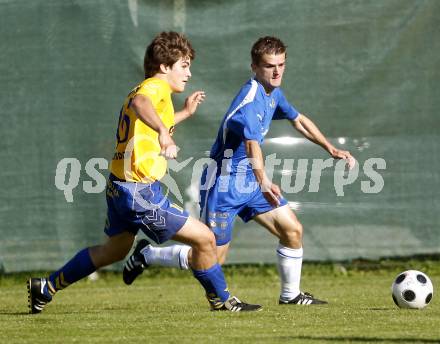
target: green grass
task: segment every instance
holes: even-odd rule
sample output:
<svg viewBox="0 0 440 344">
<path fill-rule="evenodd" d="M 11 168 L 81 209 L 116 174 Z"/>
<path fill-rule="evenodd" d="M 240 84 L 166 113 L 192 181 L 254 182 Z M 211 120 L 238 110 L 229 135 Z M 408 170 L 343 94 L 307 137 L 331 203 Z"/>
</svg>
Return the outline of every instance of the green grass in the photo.
<svg viewBox="0 0 440 344">
<path fill-rule="evenodd" d="M 120 274 L 102 272 L 98 281 L 82 281 L 59 293 L 41 315 L 27 315 L 27 295 L 25 282 L 29 274 L 19 274 L 0 276 L 0 343 L 123 343 L 346 343 L 440 343 L 440 302 L 435 294 L 431 304 L 423 310 L 409 310 L 399 309 L 393 304 L 390 294 L 390 286 L 394 278 L 400 271 L 411 268 L 425 271 L 432 279 L 434 287 L 440 285 L 440 262 L 434 260 L 418 261 L 383 261 L 377 264 L 359 262 L 349 265 L 305 264 L 303 270 L 302 289 L 313 293 L 331 303 L 326 306 L 281 306 L 277 304 L 279 284 L 275 267 L 269 266 L 256 267 L 250 266 L 226 268 L 226 274 L 230 290 L 244 300 L 264 304 L 263 312 L 244 314 L 210 312 L 202 290 L 188 272 L 172 270 L 152 270 L 145 273 L 130 287 L 123 285 Z"/>
</svg>

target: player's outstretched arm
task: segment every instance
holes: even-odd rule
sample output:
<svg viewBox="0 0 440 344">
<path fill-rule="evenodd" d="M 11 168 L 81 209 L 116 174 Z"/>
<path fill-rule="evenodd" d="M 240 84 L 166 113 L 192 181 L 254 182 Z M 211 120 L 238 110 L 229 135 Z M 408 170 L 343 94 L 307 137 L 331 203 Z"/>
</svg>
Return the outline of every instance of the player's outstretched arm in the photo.
<svg viewBox="0 0 440 344">
<path fill-rule="evenodd" d="M 148 97 L 137 94 L 133 99 L 130 105 L 135 112 L 138 118 L 147 125 L 154 130 L 160 134 L 158 138 L 161 149 L 161 155 L 168 159 L 173 159 L 177 157 L 177 147 L 175 143 L 171 137 L 168 129 L 157 114 L 151 101 Z"/>
<path fill-rule="evenodd" d="M 175 113 L 175 123 L 177 124 L 186 119 L 190 117 L 196 112 L 198 105 L 202 103 L 205 99 L 205 95 L 204 91 L 196 91 L 187 98 L 186 97 L 184 108 L 180 111 Z"/>
<path fill-rule="evenodd" d="M 265 173 L 263 155 L 260 146 L 258 142 L 253 140 L 246 140 L 245 143 L 246 151 L 248 158 L 249 162 L 252 164 L 252 168 L 257 181 L 261 188 L 263 194 L 267 201 L 274 206 L 278 206 L 280 203 L 281 193 L 280 188 L 269 179 Z"/>
<path fill-rule="evenodd" d="M 313 121 L 303 114 L 299 114 L 297 118 L 291 122 L 295 129 L 308 139 L 324 148 L 333 158 L 340 159 L 345 159 L 350 169 L 354 167 L 355 160 L 351 154 L 347 151 L 338 149 L 331 144 L 321 132 L 317 126 L 313 122 Z"/>
</svg>

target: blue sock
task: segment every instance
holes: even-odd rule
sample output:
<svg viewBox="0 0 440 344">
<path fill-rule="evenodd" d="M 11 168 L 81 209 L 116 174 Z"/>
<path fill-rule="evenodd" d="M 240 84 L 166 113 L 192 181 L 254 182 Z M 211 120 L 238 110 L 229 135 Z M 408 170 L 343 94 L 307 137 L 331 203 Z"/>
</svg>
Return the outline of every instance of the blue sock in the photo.
<svg viewBox="0 0 440 344">
<path fill-rule="evenodd" d="M 230 296 L 221 266 L 219 264 L 215 264 L 210 268 L 206 270 L 193 270 L 194 277 L 198 280 L 205 290 L 208 298 L 212 300 L 217 299 L 221 301 L 221 302 L 225 302 Z"/>
<path fill-rule="evenodd" d="M 96 268 L 92 262 L 91 257 L 90 259 L 89 249 L 85 248 L 77 253 L 77 254 L 60 269 L 56 271 L 49 276 L 49 280 L 56 291 L 63 289 L 73 283 L 87 276 L 96 270 Z"/>
</svg>

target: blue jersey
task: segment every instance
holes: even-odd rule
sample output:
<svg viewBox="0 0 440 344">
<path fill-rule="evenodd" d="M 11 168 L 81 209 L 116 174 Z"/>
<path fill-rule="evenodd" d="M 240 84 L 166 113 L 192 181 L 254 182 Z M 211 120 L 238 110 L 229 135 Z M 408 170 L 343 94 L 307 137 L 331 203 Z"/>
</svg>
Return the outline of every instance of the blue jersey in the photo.
<svg viewBox="0 0 440 344">
<path fill-rule="evenodd" d="M 253 171 L 246 154 L 245 140 L 255 140 L 261 145 L 273 119 L 297 119 L 298 111 L 288 102 L 279 88 L 275 88 L 268 96 L 262 86 L 256 79 L 250 79 L 240 90 L 238 94 L 234 99 L 222 122 L 215 142 L 211 149 L 210 156 L 215 161 L 217 168 L 212 170 L 210 165 L 202 172 L 200 196 L 201 219 L 214 232 L 218 246 L 225 245 L 231 241 L 234 219 L 238 214 L 246 223 L 257 215 L 275 209 L 265 198 L 255 179 Z M 288 202 L 282 197 L 279 206 L 285 206 Z M 223 166 L 223 161 L 229 162 Z"/>
<path fill-rule="evenodd" d="M 211 149 L 210 158 L 216 161 L 220 171 L 221 161 L 225 158 L 231 158 L 230 173 L 234 174 L 241 173 L 253 173 L 250 165 L 248 161 L 244 141 L 247 140 L 254 140 L 262 144 L 265 136 L 269 129 L 272 120 L 285 119 L 293 120 L 297 118 L 298 112 L 286 99 L 280 88 L 275 88 L 270 95 L 267 95 L 264 88 L 254 77 L 244 84 L 232 102 L 221 124 L 216 140 Z"/>
</svg>

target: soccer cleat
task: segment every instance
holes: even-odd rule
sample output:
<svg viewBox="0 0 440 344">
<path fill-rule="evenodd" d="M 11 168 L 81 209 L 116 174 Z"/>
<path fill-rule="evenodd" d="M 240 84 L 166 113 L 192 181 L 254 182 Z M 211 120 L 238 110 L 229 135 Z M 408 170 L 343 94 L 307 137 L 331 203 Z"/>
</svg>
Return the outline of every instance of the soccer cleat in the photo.
<svg viewBox="0 0 440 344">
<path fill-rule="evenodd" d="M 209 302 L 211 306 L 211 310 L 214 311 L 224 311 L 239 312 L 258 311 L 262 310 L 263 307 L 261 305 L 253 304 L 248 304 L 244 302 L 241 302 L 237 297 L 233 296 L 226 301 L 222 303 L 212 299 L 208 299 Z"/>
<path fill-rule="evenodd" d="M 46 304 L 52 300 L 52 296 L 49 291 L 50 287 L 46 278 L 31 278 L 27 281 L 28 297 L 28 303 L 30 310 L 30 314 L 36 314 L 41 312 L 44 308 Z"/>
<path fill-rule="evenodd" d="M 132 254 L 126 262 L 124 266 L 123 273 L 123 280 L 126 285 L 131 285 L 136 278 L 142 273 L 144 269 L 149 266 L 145 263 L 144 255 L 140 251 L 151 244 L 145 239 L 141 239 L 137 244 Z"/>
<path fill-rule="evenodd" d="M 321 300 L 315 298 L 312 294 L 305 292 L 306 293 L 300 292 L 300 294 L 294 298 L 290 300 L 279 299 L 279 303 L 280 305 L 285 304 L 296 304 L 301 305 L 326 304 L 329 302 Z"/>
</svg>

